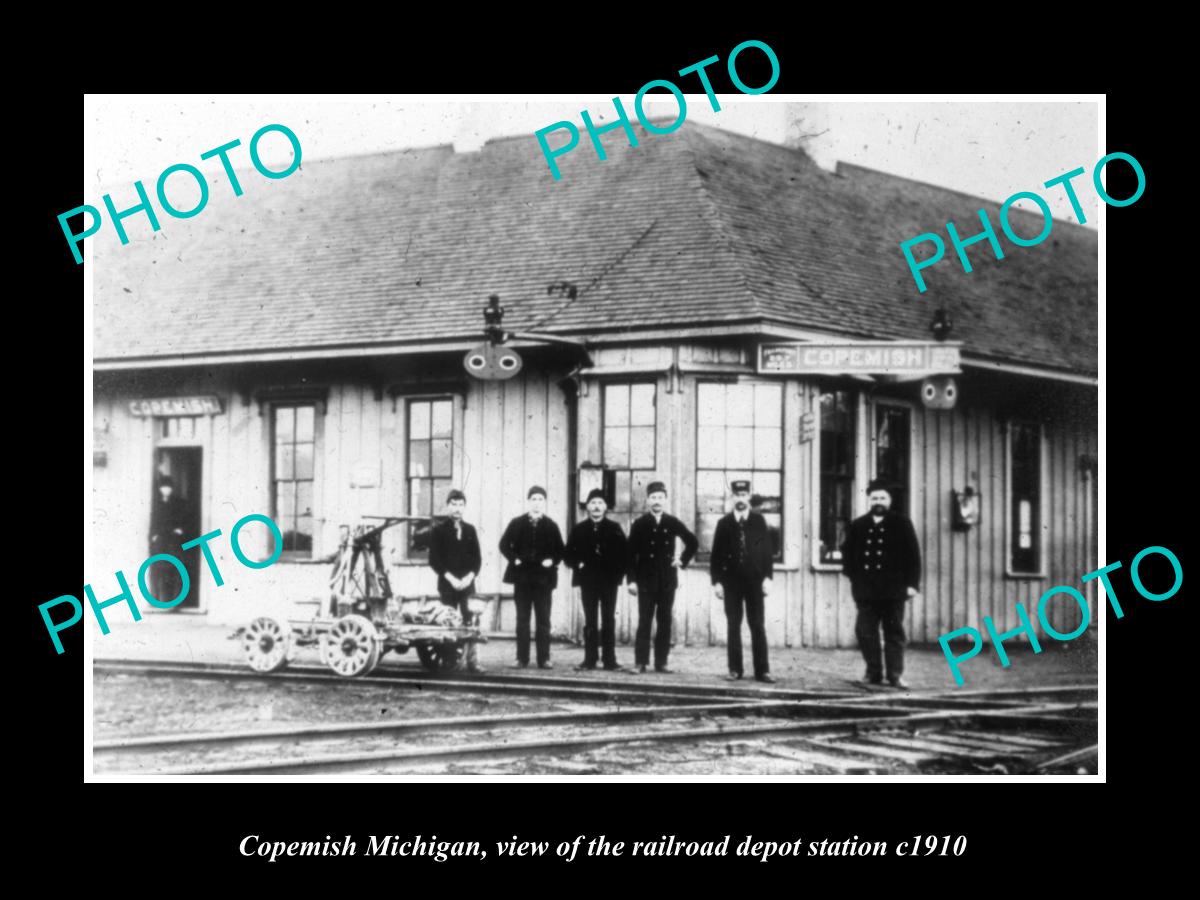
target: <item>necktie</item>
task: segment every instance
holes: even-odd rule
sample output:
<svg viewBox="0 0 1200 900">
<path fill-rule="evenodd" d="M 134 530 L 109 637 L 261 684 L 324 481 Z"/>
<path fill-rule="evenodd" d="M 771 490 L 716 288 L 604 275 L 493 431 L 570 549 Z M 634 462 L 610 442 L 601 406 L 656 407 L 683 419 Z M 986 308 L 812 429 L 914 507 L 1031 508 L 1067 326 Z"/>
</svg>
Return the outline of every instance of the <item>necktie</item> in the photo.
<svg viewBox="0 0 1200 900">
<path fill-rule="evenodd" d="M 747 548 L 745 528 L 745 519 L 739 517 L 738 522 L 739 537 L 738 556 L 738 561 L 740 562 L 745 560 L 747 552 Z"/>
<path fill-rule="evenodd" d="M 461 523 L 457 522 L 455 523 L 456 535 L 456 540 L 461 540 L 462 531 L 461 527 Z"/>
</svg>

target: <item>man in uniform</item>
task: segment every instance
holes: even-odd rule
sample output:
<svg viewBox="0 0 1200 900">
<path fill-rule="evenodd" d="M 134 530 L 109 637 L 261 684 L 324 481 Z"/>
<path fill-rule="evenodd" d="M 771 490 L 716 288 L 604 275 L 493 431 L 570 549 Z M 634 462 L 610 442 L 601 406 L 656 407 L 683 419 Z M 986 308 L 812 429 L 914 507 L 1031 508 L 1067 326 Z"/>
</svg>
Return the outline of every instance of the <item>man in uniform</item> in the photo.
<svg viewBox="0 0 1200 900">
<path fill-rule="evenodd" d="M 150 519 L 150 554 L 168 554 L 182 560 L 191 578 L 189 592 L 195 590 L 194 567 L 181 549 L 181 544 L 197 536 L 185 534 L 185 530 L 191 526 L 191 511 L 185 501 L 175 493 L 175 482 L 170 476 L 160 476 L 157 485 L 158 495 L 153 502 Z M 178 597 L 182 588 L 182 579 L 178 569 L 173 565 L 161 563 L 151 568 L 152 592 L 157 601 L 168 603 Z"/>
<path fill-rule="evenodd" d="M 773 577 L 773 544 L 765 518 L 750 509 L 750 483 L 744 479 L 731 482 L 735 509 L 720 519 L 716 525 L 710 560 L 710 573 L 717 599 L 724 602 L 727 621 L 728 680 L 737 680 L 743 677 L 741 630 L 744 609 L 750 630 L 755 679 L 771 684 L 775 680 L 769 672 L 764 603 Z"/>
<path fill-rule="evenodd" d="M 651 621 L 657 620 L 654 648 L 654 663 L 656 672 L 668 673 L 667 662 L 670 648 L 673 604 L 678 584 L 677 569 L 686 568 L 698 549 L 698 539 L 682 522 L 664 511 L 667 498 L 665 484 L 655 481 L 647 487 L 647 503 L 650 510 L 632 523 L 629 539 L 629 593 L 638 598 L 639 618 L 635 646 L 635 660 L 639 673 L 645 673 L 649 660 Z M 676 556 L 676 538 L 684 543 L 683 554 Z"/>
<path fill-rule="evenodd" d="M 627 540 L 619 524 L 607 518 L 607 503 L 602 490 L 597 488 L 589 492 L 586 504 L 588 517 L 573 527 L 567 541 L 564 557 L 566 563 L 573 571 L 572 584 L 579 587 L 585 618 L 584 640 L 585 654 L 580 669 L 594 669 L 600 656 L 599 647 L 603 647 L 603 668 L 610 671 L 619 669 L 615 654 L 615 611 L 618 589 L 625 577 L 627 562 Z"/>
<path fill-rule="evenodd" d="M 876 478 L 868 487 L 869 513 L 853 521 L 842 549 L 844 572 L 851 580 L 852 595 L 857 608 L 856 635 L 866 663 L 866 671 L 863 681 L 869 684 L 881 684 L 886 666 L 886 679 L 893 687 L 908 688 L 903 679 L 905 634 L 903 624 L 905 602 L 918 594 L 921 572 L 920 551 L 914 527 L 908 518 L 890 511 L 892 500 L 888 484 Z M 880 625 L 884 635 L 883 666 L 880 659 Z"/>
<path fill-rule="evenodd" d="M 465 494 L 461 490 L 452 489 L 447 496 L 447 519 L 434 526 L 430 533 L 429 565 L 438 575 L 437 587 L 442 603 L 455 609 L 461 614 L 464 624 L 469 626 L 474 622 L 468 601 L 474 593 L 474 583 L 482 562 L 480 547 L 475 527 L 463 520 L 466 504 Z M 477 644 L 472 641 L 466 645 L 466 666 L 470 672 L 483 672 L 477 661 Z"/>
<path fill-rule="evenodd" d="M 517 667 L 524 668 L 529 664 L 531 610 L 536 618 L 536 646 L 538 667 L 544 669 L 552 668 L 550 657 L 550 618 L 553 589 L 557 586 L 558 567 L 562 560 L 564 548 L 561 532 L 556 523 L 544 514 L 546 499 L 546 489 L 535 485 L 527 493 L 527 513 L 510 521 L 501 539 L 500 550 L 508 562 L 503 581 L 514 585 L 514 597 L 517 615 Z"/>
</svg>

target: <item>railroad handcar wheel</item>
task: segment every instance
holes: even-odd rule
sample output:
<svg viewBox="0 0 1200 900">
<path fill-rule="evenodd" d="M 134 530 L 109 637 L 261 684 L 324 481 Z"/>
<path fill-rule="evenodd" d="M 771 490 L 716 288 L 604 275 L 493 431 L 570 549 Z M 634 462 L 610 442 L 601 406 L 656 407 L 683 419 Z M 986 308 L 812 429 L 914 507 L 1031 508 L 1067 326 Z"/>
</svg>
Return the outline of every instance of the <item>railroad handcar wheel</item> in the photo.
<svg viewBox="0 0 1200 900">
<path fill-rule="evenodd" d="M 244 631 L 242 637 L 243 650 L 250 667 L 256 671 L 265 673 L 279 670 L 287 664 L 291 635 L 278 621 L 268 617 L 260 617 L 252 622 Z"/>
<path fill-rule="evenodd" d="M 459 646 L 442 644 L 442 645 L 423 643 L 417 645 L 417 652 L 422 665 L 428 670 L 436 672 L 444 672 L 453 671 L 458 665 L 461 652 Z"/>
<path fill-rule="evenodd" d="M 336 673 L 344 677 L 352 677 L 367 674 L 376 666 L 382 654 L 382 642 L 375 627 L 371 621 L 360 615 L 352 614 L 338 619 L 326 634 L 322 635 L 321 652 L 322 661 Z"/>
</svg>

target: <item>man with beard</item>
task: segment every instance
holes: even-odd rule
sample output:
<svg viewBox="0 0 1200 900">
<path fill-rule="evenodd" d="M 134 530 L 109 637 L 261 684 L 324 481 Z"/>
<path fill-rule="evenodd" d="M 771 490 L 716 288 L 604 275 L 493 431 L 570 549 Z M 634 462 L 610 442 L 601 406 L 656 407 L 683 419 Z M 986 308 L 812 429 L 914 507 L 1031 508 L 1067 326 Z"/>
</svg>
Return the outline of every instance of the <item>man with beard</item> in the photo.
<svg viewBox="0 0 1200 900">
<path fill-rule="evenodd" d="M 474 582 L 481 566 L 481 551 L 476 530 L 472 525 L 463 520 L 466 504 L 465 493 L 455 488 L 447 496 L 447 519 L 434 527 L 430 534 L 429 565 L 438 575 L 438 591 L 442 603 L 460 612 L 464 624 L 471 626 L 473 619 L 468 601 L 474 593 Z M 477 645 L 473 641 L 466 644 L 466 665 L 469 672 L 483 672 L 477 661 Z"/>
<path fill-rule="evenodd" d="M 914 527 L 908 518 L 890 511 L 892 500 L 888 484 L 876 478 L 868 487 L 869 513 L 851 522 L 847 538 L 842 548 L 844 573 L 850 578 L 853 598 L 857 608 L 856 635 L 866 663 L 865 684 L 882 684 L 885 668 L 888 682 L 894 687 L 908 689 L 903 679 L 905 634 L 903 624 L 905 601 L 917 595 L 922 571 L 919 547 Z M 880 658 L 880 625 L 884 634 L 883 665 Z"/>
<path fill-rule="evenodd" d="M 550 658 L 550 620 L 553 589 L 557 586 L 558 567 L 562 560 L 564 547 L 560 529 L 555 522 L 545 515 L 546 489 L 535 485 L 527 493 L 527 513 L 510 521 L 501 539 L 499 549 L 508 562 L 503 581 L 514 585 L 514 598 L 517 615 L 517 668 L 526 668 L 529 663 L 531 610 L 536 617 L 536 646 L 538 667 L 544 669 L 553 668 Z"/>
<path fill-rule="evenodd" d="M 564 556 L 566 564 L 573 569 L 572 584 L 578 586 L 585 617 L 584 641 L 585 653 L 583 662 L 578 668 L 587 670 L 596 668 L 602 646 L 604 670 L 619 670 L 615 655 L 615 611 L 618 588 L 625 578 L 627 542 L 620 525 L 606 517 L 607 503 L 602 490 L 597 488 L 589 492 L 586 505 L 588 517 L 574 526 L 568 538 Z"/>
<path fill-rule="evenodd" d="M 629 539 L 629 594 L 638 598 L 639 618 L 635 646 L 635 660 L 639 673 L 645 673 L 650 657 L 650 634 L 652 621 L 657 623 L 654 645 L 654 663 L 656 672 L 669 673 L 667 662 L 671 641 L 672 611 L 678 583 L 677 569 L 686 568 L 698 549 L 698 539 L 682 522 L 664 511 L 667 498 L 666 486 L 657 480 L 647 486 L 647 504 L 650 510 L 632 523 Z M 676 538 L 684 543 L 684 552 L 676 555 Z"/>
<path fill-rule="evenodd" d="M 773 576 L 773 544 L 765 518 L 750 509 L 750 483 L 744 479 L 731 482 L 735 509 L 721 518 L 716 525 L 710 560 L 710 572 L 716 598 L 724 602 L 727 622 L 728 681 L 743 678 L 741 631 L 743 609 L 750 629 L 755 678 L 761 682 L 775 683 L 769 672 L 768 652 L 765 628 L 765 601 Z"/>
<path fill-rule="evenodd" d="M 150 519 L 150 554 L 168 554 L 183 561 L 190 577 L 194 570 L 181 549 L 181 544 L 196 536 L 185 534 L 185 530 L 190 527 L 191 511 L 187 503 L 175 493 L 175 481 L 169 476 L 160 476 L 157 487 L 158 495 L 153 502 Z M 178 597 L 183 588 L 181 575 L 176 566 L 163 563 L 151 568 L 152 594 L 161 603 L 170 603 Z M 189 592 L 194 590 L 194 577 L 189 587 Z"/>
</svg>

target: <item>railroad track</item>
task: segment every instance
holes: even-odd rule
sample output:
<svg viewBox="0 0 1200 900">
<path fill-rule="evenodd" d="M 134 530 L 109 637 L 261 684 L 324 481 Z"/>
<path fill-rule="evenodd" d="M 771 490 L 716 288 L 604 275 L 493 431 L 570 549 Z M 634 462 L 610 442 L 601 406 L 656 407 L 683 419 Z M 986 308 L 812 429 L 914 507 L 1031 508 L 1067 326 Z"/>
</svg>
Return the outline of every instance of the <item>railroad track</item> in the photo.
<svg viewBox="0 0 1200 900">
<path fill-rule="evenodd" d="M 96 671 L 157 677 L 266 678 L 284 683 L 317 681 L 478 691 L 521 692 L 584 699 L 637 698 L 643 705 L 565 711 L 289 726 L 238 731 L 141 736 L 97 742 L 93 748 L 97 772 L 132 772 L 171 775 L 268 775 L 357 772 L 422 773 L 470 772 L 502 774 L 521 764 L 542 771 L 617 772 L 632 761 L 670 752 L 669 761 L 690 757 L 721 759 L 730 754 L 757 757 L 764 765 L 804 772 L 920 771 L 928 765 L 949 765 L 977 771 L 1052 771 L 1088 765 L 1096 757 L 1096 687 L 1079 685 L 966 692 L 844 693 L 709 688 L 695 685 L 581 685 L 573 679 L 515 675 L 499 679 L 446 675 L 433 678 L 407 673 L 346 681 L 316 669 L 261 675 L 227 665 L 97 661 Z"/>
</svg>

